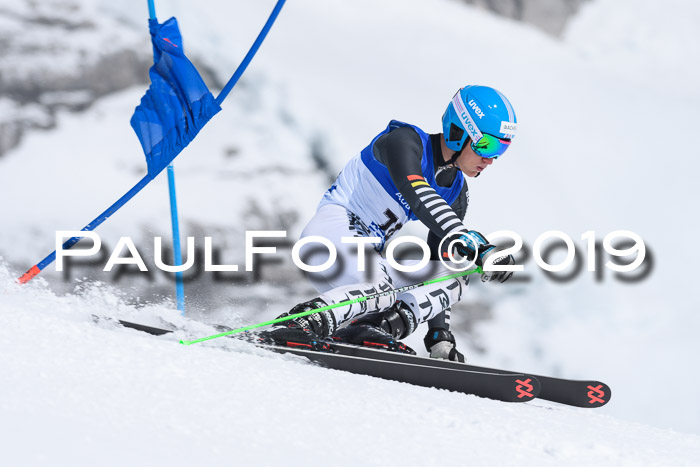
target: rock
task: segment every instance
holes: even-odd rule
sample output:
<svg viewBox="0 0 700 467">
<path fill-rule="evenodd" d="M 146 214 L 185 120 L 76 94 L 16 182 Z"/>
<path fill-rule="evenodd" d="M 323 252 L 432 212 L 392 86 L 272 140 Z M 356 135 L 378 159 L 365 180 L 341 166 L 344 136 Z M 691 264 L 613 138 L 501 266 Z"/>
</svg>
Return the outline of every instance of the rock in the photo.
<svg viewBox="0 0 700 467">
<path fill-rule="evenodd" d="M 569 18 L 577 12 L 581 4 L 589 0 L 461 0 L 465 3 L 480 7 L 502 16 L 529 23 L 554 36 L 560 36 L 564 29 Z"/>
</svg>

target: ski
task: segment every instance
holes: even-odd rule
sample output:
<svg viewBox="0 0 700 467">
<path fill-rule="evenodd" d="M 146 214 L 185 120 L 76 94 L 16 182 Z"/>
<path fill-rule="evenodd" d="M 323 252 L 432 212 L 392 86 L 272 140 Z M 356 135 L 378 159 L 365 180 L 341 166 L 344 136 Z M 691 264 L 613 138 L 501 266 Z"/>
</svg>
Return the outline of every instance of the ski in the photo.
<svg viewBox="0 0 700 467">
<path fill-rule="evenodd" d="M 119 320 L 119 322 L 122 326 L 140 331 L 145 332 L 152 335 L 158 336 L 174 332 L 173 331 L 151 326 L 130 322 Z"/>
<path fill-rule="evenodd" d="M 538 398 L 566 405 L 584 408 L 595 408 L 602 407 L 611 400 L 611 389 L 607 384 L 594 380 L 576 380 L 539 375 L 528 374 L 538 381 L 541 387 Z M 336 342 L 332 342 L 331 346 L 337 354 L 376 360 L 377 359 L 398 363 L 403 363 L 421 366 L 435 367 L 492 374 L 513 375 L 521 375 L 525 373 L 477 366 L 443 360 L 422 357 Z M 128 322 L 128 327 L 143 330 L 147 332 L 162 334 L 169 331 Z M 287 350 L 286 346 L 281 349 Z"/>
<path fill-rule="evenodd" d="M 531 374 L 541 383 L 541 389 L 538 398 L 567 405 L 585 408 L 595 408 L 600 407 L 608 403 L 611 397 L 611 391 L 608 385 L 599 381 L 589 380 L 574 380 Z M 390 361 L 445 368 L 503 374 L 522 374 L 522 373 L 505 370 L 482 367 L 444 360 L 428 358 L 336 342 L 332 342 L 332 346 L 336 352 L 345 355 L 386 360 Z"/>
<path fill-rule="evenodd" d="M 370 376 L 426 387 L 450 390 L 508 402 L 524 402 L 534 399 L 540 391 L 540 383 L 530 375 L 518 374 L 506 374 L 429 366 L 414 363 L 400 362 L 375 358 L 367 358 L 331 352 L 321 352 L 289 347 L 261 345 L 261 347 L 280 353 L 288 353 L 304 357 L 325 367 Z"/>
<path fill-rule="evenodd" d="M 509 402 L 524 402 L 535 399 L 540 391 L 540 382 L 531 375 L 524 374 L 454 368 L 427 365 L 417 361 L 396 361 L 376 357 L 373 353 L 363 356 L 337 352 L 320 352 L 298 348 L 269 345 L 258 345 L 261 347 L 279 353 L 287 353 L 300 356 L 327 368 L 402 382 L 424 387 L 433 387 Z M 122 326 L 157 335 L 163 335 L 173 331 L 164 329 L 120 320 Z"/>
</svg>

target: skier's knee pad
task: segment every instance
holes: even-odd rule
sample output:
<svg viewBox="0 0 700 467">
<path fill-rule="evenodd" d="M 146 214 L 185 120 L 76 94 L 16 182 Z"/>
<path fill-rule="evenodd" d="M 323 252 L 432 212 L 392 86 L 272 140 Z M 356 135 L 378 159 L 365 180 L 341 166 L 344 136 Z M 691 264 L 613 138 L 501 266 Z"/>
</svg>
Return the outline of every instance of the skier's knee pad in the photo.
<svg viewBox="0 0 700 467">
<path fill-rule="evenodd" d="M 402 339 L 414 332 L 417 326 L 417 320 L 411 309 L 403 302 L 399 300 L 394 303 L 391 307 L 382 314 L 381 326 L 385 331 L 390 333 L 396 339 Z"/>
</svg>

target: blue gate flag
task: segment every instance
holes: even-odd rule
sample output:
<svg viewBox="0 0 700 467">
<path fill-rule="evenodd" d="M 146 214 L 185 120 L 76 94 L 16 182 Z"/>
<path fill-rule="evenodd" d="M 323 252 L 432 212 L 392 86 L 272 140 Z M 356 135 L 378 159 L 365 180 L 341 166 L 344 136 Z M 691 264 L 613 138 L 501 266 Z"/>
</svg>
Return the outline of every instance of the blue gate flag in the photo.
<svg viewBox="0 0 700 467">
<path fill-rule="evenodd" d="M 142 145 L 147 161 L 147 174 L 119 199 L 84 227 L 81 231 L 93 231 L 128 202 L 146 186 L 191 142 L 206 123 L 221 110 L 220 105 L 238 81 L 262 43 L 286 0 L 278 0 L 266 23 L 243 60 L 216 99 L 210 93 L 196 69 L 183 53 L 182 40 L 176 20 L 172 18 L 161 24 L 156 21 L 154 3 L 149 0 L 149 29 L 151 34 L 154 53 L 154 64 L 149 71 L 151 84 L 131 119 L 131 123 Z M 17 281 L 22 284 L 27 283 L 56 259 L 56 251 L 53 251 L 24 273 Z M 64 242 L 62 249 L 66 250 L 77 244 L 82 237 L 77 235 Z"/>
<path fill-rule="evenodd" d="M 131 118 L 131 125 L 139 138 L 146 157 L 149 176 L 154 177 L 159 173 L 192 141 L 204 125 L 221 109 L 194 66 L 184 54 L 181 35 L 175 17 L 160 24 L 155 20 L 149 20 L 149 27 L 152 39 L 154 55 L 154 64 L 149 71 L 151 84 Z"/>
</svg>

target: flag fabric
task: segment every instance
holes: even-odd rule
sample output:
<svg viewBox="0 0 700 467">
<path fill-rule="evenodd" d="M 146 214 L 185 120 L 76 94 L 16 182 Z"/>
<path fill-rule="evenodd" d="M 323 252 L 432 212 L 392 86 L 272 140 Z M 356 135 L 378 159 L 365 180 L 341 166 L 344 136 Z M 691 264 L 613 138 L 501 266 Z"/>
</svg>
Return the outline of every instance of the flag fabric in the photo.
<svg viewBox="0 0 700 467">
<path fill-rule="evenodd" d="M 131 125 L 139 138 L 146 157 L 149 177 L 154 177 L 161 171 L 193 140 L 204 125 L 221 109 L 194 66 L 184 54 L 182 39 L 176 19 L 171 18 L 160 25 L 156 20 L 148 20 L 154 53 L 154 64 L 148 72 L 152 83 L 131 118 Z"/>
<path fill-rule="evenodd" d="M 156 20 L 153 2 L 149 2 L 150 21 L 149 25 L 154 55 L 154 64 L 148 72 L 152 83 L 131 118 L 131 124 L 141 143 L 146 157 L 147 174 L 119 199 L 84 227 L 81 231 L 92 231 L 121 208 L 146 186 L 192 141 L 207 122 L 222 109 L 220 105 L 238 81 L 260 46 L 278 15 L 286 0 L 278 0 L 269 18 L 242 62 L 216 99 L 212 95 L 196 69 L 184 54 L 181 35 L 176 19 L 172 18 L 161 24 Z M 18 283 L 28 282 L 56 259 L 56 251 L 53 251 L 19 278 Z M 81 236 L 69 238 L 61 248 L 65 250 L 77 244 Z"/>
</svg>

